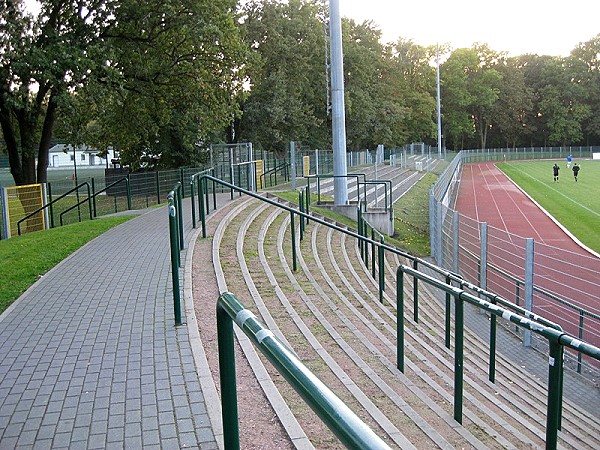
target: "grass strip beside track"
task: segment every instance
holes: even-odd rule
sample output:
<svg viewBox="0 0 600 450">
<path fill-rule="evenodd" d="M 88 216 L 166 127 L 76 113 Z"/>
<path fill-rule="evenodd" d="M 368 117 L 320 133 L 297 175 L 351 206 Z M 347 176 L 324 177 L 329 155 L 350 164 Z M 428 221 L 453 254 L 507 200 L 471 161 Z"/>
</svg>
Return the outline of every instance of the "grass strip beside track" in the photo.
<svg viewBox="0 0 600 450">
<path fill-rule="evenodd" d="M 394 223 L 395 237 L 385 237 L 386 242 L 404 251 L 416 256 L 428 256 L 430 252 L 429 217 L 429 190 L 438 177 L 434 174 L 428 173 L 425 177 L 416 183 L 413 187 L 394 203 L 395 218 Z M 344 216 L 337 214 L 326 208 L 316 206 L 318 196 L 311 194 L 311 210 L 344 224 L 352 228 L 357 229 L 356 222 Z M 274 192 L 274 194 L 296 205 L 298 204 L 298 195 L 296 191 Z M 331 198 L 322 196 L 322 200 L 334 200 Z"/>
<path fill-rule="evenodd" d="M 36 280 L 61 261 L 83 245 L 110 229 L 132 218 L 132 216 L 118 216 L 73 224 L 44 231 L 31 233 L 5 240 L 0 241 L 0 261 L 2 261 L 2 269 L 0 273 L 0 314 L 15 300 L 33 284 Z"/>
<path fill-rule="evenodd" d="M 572 170 L 567 168 L 564 160 L 540 160 L 503 163 L 499 163 L 498 167 L 560 223 L 584 244 L 596 252 L 600 252 L 600 235 L 597 230 L 600 219 L 600 161 L 585 160 L 576 162 L 581 166 L 577 183 L 575 182 Z M 556 161 L 560 168 L 559 182 L 553 182 L 552 167 Z"/>
</svg>

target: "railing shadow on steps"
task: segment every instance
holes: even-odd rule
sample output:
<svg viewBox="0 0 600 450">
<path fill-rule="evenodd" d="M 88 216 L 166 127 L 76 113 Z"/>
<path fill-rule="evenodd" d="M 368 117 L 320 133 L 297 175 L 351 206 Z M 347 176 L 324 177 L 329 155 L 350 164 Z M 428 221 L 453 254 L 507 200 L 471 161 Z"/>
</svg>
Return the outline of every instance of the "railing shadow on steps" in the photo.
<svg viewBox="0 0 600 450">
<path fill-rule="evenodd" d="M 379 282 L 380 298 L 385 284 L 385 252 L 391 252 L 412 262 L 412 267 L 401 265 L 396 273 L 398 326 L 397 339 L 397 368 L 403 371 L 403 353 L 401 331 L 404 323 L 403 310 L 400 306 L 403 301 L 403 284 L 398 273 L 408 273 L 414 277 L 413 292 L 414 322 L 418 324 L 418 316 L 419 280 L 446 291 L 445 320 L 445 346 L 450 349 L 451 315 L 451 297 L 455 297 L 457 305 L 467 301 L 482 310 L 491 313 L 493 318 L 498 316 L 527 328 L 547 338 L 551 348 L 549 360 L 549 379 L 553 380 L 548 387 L 547 441 L 546 448 L 552 449 L 556 448 L 556 430 L 560 428 L 562 401 L 562 384 L 563 374 L 562 357 L 564 346 L 583 352 L 593 358 L 600 360 L 600 349 L 563 332 L 559 326 L 510 302 L 495 294 L 467 283 L 458 275 L 441 268 L 424 259 L 413 256 L 385 243 L 383 239 L 377 240 L 364 235 L 368 228 L 364 224 L 362 234 L 340 226 L 310 214 L 307 209 L 308 200 L 303 200 L 303 194 L 299 195 L 300 209 L 296 209 L 203 173 L 197 177 L 199 215 L 203 238 L 207 238 L 206 225 L 206 216 L 209 210 L 209 182 L 214 188 L 219 185 L 285 210 L 290 213 L 293 271 L 297 272 L 296 253 L 295 215 L 300 218 L 300 230 L 304 230 L 304 224 L 310 220 L 357 239 L 365 249 L 370 245 L 378 257 L 377 281 Z M 455 356 L 455 377 L 454 396 L 455 420 L 462 424 L 462 355 L 463 349 L 461 340 L 461 348 Z M 495 339 L 490 339 L 489 380 L 495 382 Z M 490 320 L 490 336 L 496 336 L 496 320 Z M 434 272 L 442 281 L 419 270 L 419 266 Z M 475 291 L 481 298 L 476 297 L 463 290 L 464 286 Z M 452 285 L 458 283 L 458 288 Z"/>
</svg>

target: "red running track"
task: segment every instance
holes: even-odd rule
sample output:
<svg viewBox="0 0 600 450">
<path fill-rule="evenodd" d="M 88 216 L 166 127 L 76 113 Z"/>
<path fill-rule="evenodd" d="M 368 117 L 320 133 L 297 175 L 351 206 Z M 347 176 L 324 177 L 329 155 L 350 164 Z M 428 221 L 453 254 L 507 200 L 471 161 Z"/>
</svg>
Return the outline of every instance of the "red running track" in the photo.
<svg viewBox="0 0 600 450">
<path fill-rule="evenodd" d="M 488 224 L 488 263 L 499 266 L 521 279 L 524 275 L 524 238 L 533 238 L 535 243 L 534 270 L 534 285 L 595 314 L 600 314 L 600 260 L 579 245 L 518 188 L 492 162 L 464 165 L 460 181 L 459 191 L 455 208 L 461 215 Z M 534 312 L 560 324 L 570 334 L 578 337 L 580 316 L 578 312 L 565 307 L 555 301 L 536 294 L 534 298 Z M 488 289 L 512 301 L 516 298 L 514 285 L 496 272 L 488 270 Z M 584 340 L 598 346 L 600 342 L 600 320 L 585 317 Z M 468 247 L 471 241 L 477 241 L 478 236 L 473 234 L 466 238 L 461 237 L 461 245 Z M 462 255 L 460 265 L 464 268 Z"/>
</svg>

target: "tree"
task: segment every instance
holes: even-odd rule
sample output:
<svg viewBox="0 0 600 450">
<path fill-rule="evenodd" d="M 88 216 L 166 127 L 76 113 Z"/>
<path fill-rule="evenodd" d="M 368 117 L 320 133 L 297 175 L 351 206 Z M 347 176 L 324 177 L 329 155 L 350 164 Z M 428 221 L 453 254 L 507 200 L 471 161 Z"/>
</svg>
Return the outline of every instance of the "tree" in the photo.
<svg viewBox="0 0 600 450">
<path fill-rule="evenodd" d="M 330 139 L 327 124 L 327 106 L 326 89 L 324 7 L 321 1 L 293 0 L 286 3 L 271 0 L 257 1 L 246 3 L 242 12 L 242 31 L 247 45 L 252 52 L 248 69 L 248 83 L 246 97 L 242 103 L 243 114 L 238 135 L 239 139 L 250 140 L 268 150 L 283 153 L 291 139 L 316 147 L 325 147 Z"/>
<path fill-rule="evenodd" d="M 502 75 L 497 102 L 493 106 L 492 112 L 493 120 L 493 127 L 490 131 L 490 139 L 493 146 L 504 147 L 515 147 L 519 145 L 527 145 L 534 130 L 526 126 L 526 119 L 532 115 L 533 101 L 533 91 L 526 86 L 522 70 L 516 58 L 508 58 L 502 60 L 495 68 Z"/>
<path fill-rule="evenodd" d="M 162 156 L 175 143 L 175 151 L 169 156 L 177 166 L 189 156 L 194 143 L 228 121 L 235 110 L 229 93 L 238 88 L 243 56 L 234 21 L 235 2 L 202 0 L 137 2 L 132 0 L 42 0 L 40 13 L 35 17 L 23 10 L 20 1 L 2 2 L 0 36 L 2 44 L 0 82 L 0 122 L 8 151 L 12 174 L 17 184 L 46 181 L 49 146 L 55 124 L 60 121 L 66 137 L 102 148 L 112 144 L 129 161 L 134 162 L 142 155 Z"/>
<path fill-rule="evenodd" d="M 0 40 L 2 47 L 0 54 L 0 122 L 9 158 L 11 173 L 17 185 L 46 181 L 48 154 L 52 132 L 59 110 L 68 100 L 69 94 L 88 79 L 90 72 L 96 70 L 99 56 L 98 37 L 113 23 L 106 9 L 94 8 L 90 5 L 64 1 L 42 2 L 40 15 L 36 18 L 25 11 L 22 2 L 6 0 L 0 3 Z"/>
<path fill-rule="evenodd" d="M 582 124 L 587 144 L 600 143 L 600 33 L 588 41 L 579 44 L 572 52 L 567 62 L 573 75 L 573 82 L 581 87 L 584 91 L 584 97 L 583 101 L 589 109 L 590 113 L 587 118 Z"/>
</svg>

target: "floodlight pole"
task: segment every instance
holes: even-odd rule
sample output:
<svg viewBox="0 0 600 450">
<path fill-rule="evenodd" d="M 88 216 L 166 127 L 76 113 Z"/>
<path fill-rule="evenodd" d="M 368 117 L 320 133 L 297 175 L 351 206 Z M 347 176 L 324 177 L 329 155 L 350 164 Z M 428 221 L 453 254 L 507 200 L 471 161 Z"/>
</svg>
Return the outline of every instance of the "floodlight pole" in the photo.
<svg viewBox="0 0 600 450">
<path fill-rule="evenodd" d="M 346 143 L 345 116 L 344 93 L 343 62 L 341 20 L 339 5 L 339 0 L 329 0 L 330 14 L 330 36 L 331 70 L 332 112 L 332 118 L 334 178 L 334 205 L 344 205 L 348 203 L 347 180 Z"/>
<path fill-rule="evenodd" d="M 439 50 L 439 47 L 440 46 L 436 45 L 436 64 L 437 68 L 436 72 L 437 92 L 437 135 L 438 155 L 438 159 L 442 159 L 442 139 L 441 116 L 441 100 L 440 77 Z"/>
</svg>

